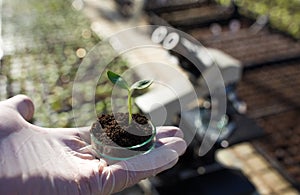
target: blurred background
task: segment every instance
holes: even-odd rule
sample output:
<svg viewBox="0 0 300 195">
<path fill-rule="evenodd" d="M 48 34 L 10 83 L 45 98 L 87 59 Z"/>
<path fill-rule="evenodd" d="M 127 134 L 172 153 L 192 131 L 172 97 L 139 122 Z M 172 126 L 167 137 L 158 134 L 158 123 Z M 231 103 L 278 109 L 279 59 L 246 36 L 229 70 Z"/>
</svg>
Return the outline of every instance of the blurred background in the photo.
<svg viewBox="0 0 300 195">
<path fill-rule="evenodd" d="M 75 127 L 72 111 L 72 92 L 73 82 L 75 78 L 76 72 L 82 60 L 92 47 L 94 47 L 101 39 L 91 29 L 91 23 L 87 18 L 72 1 L 56 1 L 42 2 L 29 0 L 24 2 L 12 1 L 3 1 L 1 10 L 2 22 L 1 34 L 3 55 L 1 59 L 1 99 L 5 99 L 14 95 L 21 93 L 31 96 L 36 106 L 36 110 L 33 122 L 41 126 L 56 127 Z M 109 101 L 111 86 L 107 84 L 105 79 L 99 81 L 101 88 L 97 88 L 97 98 L 102 100 L 96 105 L 100 111 L 105 111 L 110 108 L 110 99 Z M 114 63 L 114 67 L 115 71 L 120 72 L 126 68 L 126 62 L 116 59 Z M 91 88 L 86 85 L 81 85 L 86 91 L 85 95 L 88 96 L 94 95 Z M 84 109 L 88 112 L 89 106 L 93 107 L 95 105 L 83 104 Z"/>
<path fill-rule="evenodd" d="M 174 184 L 178 182 L 191 188 L 185 193 L 197 194 L 299 194 L 300 184 L 300 158 L 299 154 L 300 132 L 299 114 L 300 98 L 300 0 L 182 0 L 156 0 L 150 1 L 118 0 L 114 1 L 102 0 L 73 0 L 62 1 L 58 0 L 40 1 L 35 0 L 17 1 L 0 0 L 0 59 L 0 101 L 22 92 L 31 97 L 37 107 L 32 122 L 38 125 L 49 127 L 75 127 L 75 121 L 72 108 L 72 96 L 73 84 L 77 70 L 83 59 L 94 46 L 107 36 L 120 30 L 139 24 L 167 25 L 188 33 L 206 47 L 217 49 L 238 60 L 242 73 L 242 77 L 228 87 L 228 101 L 234 111 L 229 110 L 228 115 L 235 126 L 235 135 L 242 137 L 234 140 L 231 135 L 220 141 L 228 141 L 229 145 L 224 142 L 215 148 L 209 163 L 203 161 L 206 157 L 185 156 L 181 161 L 183 165 L 168 173 L 133 187 L 123 192 L 125 194 L 167 194 L 174 186 L 163 183 L 174 175 L 178 177 Z M 86 113 L 95 106 L 98 113 L 111 112 L 111 84 L 104 78 L 100 78 L 95 92 L 85 83 L 75 86 L 83 89 L 83 99 L 95 95 L 95 105 L 88 102 L 81 104 L 81 110 Z M 215 162 L 241 170 L 241 175 L 236 180 L 235 186 L 226 182 L 226 172 L 207 171 Z M 122 72 L 129 68 L 132 61 L 122 58 L 117 58 L 107 66 L 113 71 Z M 191 172 L 180 172 L 187 167 L 184 158 L 195 160 L 196 164 L 190 165 L 197 174 L 184 178 L 177 176 Z M 196 76 L 187 61 L 179 56 L 174 55 L 186 73 Z M 201 191 L 197 182 L 191 186 L 197 177 L 201 182 L 213 182 L 213 186 L 207 185 L 211 191 Z M 247 105 L 247 112 L 238 109 L 241 104 Z M 218 192 L 212 190 L 214 185 L 221 186 Z M 196 143 L 188 152 L 193 151 L 200 144 Z M 241 188 L 241 190 L 232 190 L 232 188 Z M 196 142 L 201 142 L 200 135 Z M 247 132 L 242 131 L 238 129 L 247 129 Z"/>
</svg>

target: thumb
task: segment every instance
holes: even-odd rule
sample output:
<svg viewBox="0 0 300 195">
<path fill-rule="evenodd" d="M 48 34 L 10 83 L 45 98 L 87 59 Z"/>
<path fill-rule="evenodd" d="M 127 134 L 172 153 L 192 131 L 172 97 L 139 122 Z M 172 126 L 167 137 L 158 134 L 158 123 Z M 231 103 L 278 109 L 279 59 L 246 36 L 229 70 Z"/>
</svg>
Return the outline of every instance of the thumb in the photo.
<svg viewBox="0 0 300 195">
<path fill-rule="evenodd" d="M 19 94 L 13 97 L 4 101 L 3 103 L 11 107 L 17 111 L 25 120 L 29 120 L 33 117 L 34 111 L 34 105 L 32 101 L 28 96 Z"/>
</svg>

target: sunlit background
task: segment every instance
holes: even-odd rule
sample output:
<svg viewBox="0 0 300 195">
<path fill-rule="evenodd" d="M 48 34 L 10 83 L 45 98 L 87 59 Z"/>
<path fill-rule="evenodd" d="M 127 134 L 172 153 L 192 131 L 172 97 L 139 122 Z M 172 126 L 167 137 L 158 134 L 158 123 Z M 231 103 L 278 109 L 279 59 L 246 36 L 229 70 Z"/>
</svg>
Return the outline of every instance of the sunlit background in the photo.
<svg viewBox="0 0 300 195">
<path fill-rule="evenodd" d="M 272 26 L 284 32 L 286 32 L 296 38 L 300 39 L 300 23 L 299 0 L 261 0 L 257 1 L 251 0 L 233 0 L 236 4 L 238 6 L 242 8 L 241 11 L 243 13 L 254 18 L 258 16 L 265 15 L 269 17 L 270 23 Z M 216 1 L 224 5 L 229 5 L 232 0 L 218 0 Z"/>
<path fill-rule="evenodd" d="M 36 109 L 33 121 L 37 125 L 52 127 L 70 127 L 75 126 L 72 110 L 72 88 L 77 69 L 83 59 L 89 51 L 93 47 L 101 40 L 90 28 L 90 22 L 84 14 L 78 10 L 78 4 L 72 4 L 72 1 L 62 1 L 58 0 L 44 1 L 29 0 L 27 1 L 3 1 L 1 14 L 2 16 L 2 36 L 4 56 L 1 60 L 0 87 L 0 97 L 2 100 L 20 93 L 30 96 L 35 104 Z M 110 110 L 110 96 L 111 86 L 105 78 L 99 81 L 99 86 L 97 89 L 97 102 L 96 107 L 99 112 L 105 112 Z M 126 63 L 120 59 L 116 59 L 111 68 L 118 72 L 126 69 Z M 93 95 L 89 86 L 82 86 L 85 90 L 87 96 Z M 89 111 L 91 106 L 96 105 L 83 104 L 82 107 Z"/>
</svg>

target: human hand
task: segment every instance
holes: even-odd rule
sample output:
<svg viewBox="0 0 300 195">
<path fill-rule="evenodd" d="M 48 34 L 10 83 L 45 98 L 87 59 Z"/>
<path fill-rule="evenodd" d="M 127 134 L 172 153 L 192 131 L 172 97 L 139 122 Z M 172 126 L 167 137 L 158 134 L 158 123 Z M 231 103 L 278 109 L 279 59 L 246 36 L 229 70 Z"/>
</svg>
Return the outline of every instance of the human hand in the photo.
<svg viewBox="0 0 300 195">
<path fill-rule="evenodd" d="M 157 128 L 157 147 L 148 154 L 137 156 L 128 160 L 119 162 L 108 166 L 107 162 L 103 159 L 96 159 L 91 151 L 85 149 L 90 143 L 89 128 L 45 128 L 33 125 L 28 122 L 33 116 L 34 110 L 34 106 L 31 100 L 26 96 L 22 95 L 18 95 L 7 100 L 0 102 L 0 194 L 108 194 L 120 191 L 125 188 L 133 185 L 143 179 L 154 175 L 175 165 L 179 155 L 183 154 L 186 148 L 186 142 L 182 139 L 183 133 L 177 127 L 161 127 Z"/>
</svg>

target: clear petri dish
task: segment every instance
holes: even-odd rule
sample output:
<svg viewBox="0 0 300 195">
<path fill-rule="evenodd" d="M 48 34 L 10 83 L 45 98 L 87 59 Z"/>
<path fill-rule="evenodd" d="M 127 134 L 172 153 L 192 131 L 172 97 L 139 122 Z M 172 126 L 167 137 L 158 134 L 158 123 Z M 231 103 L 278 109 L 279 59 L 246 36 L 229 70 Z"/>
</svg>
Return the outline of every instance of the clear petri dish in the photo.
<svg viewBox="0 0 300 195">
<path fill-rule="evenodd" d="M 156 138 L 156 129 L 154 125 L 150 122 L 149 123 L 152 128 L 152 132 L 151 137 L 142 143 L 140 144 L 128 147 L 122 147 L 117 145 L 117 144 L 113 145 L 109 145 L 105 143 L 103 143 L 95 137 L 93 133 L 92 132 L 90 133 L 91 139 L 91 144 L 94 150 L 97 154 L 99 158 L 104 158 L 108 160 L 117 161 L 126 160 L 138 155 L 149 153 L 155 146 Z"/>
</svg>

